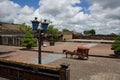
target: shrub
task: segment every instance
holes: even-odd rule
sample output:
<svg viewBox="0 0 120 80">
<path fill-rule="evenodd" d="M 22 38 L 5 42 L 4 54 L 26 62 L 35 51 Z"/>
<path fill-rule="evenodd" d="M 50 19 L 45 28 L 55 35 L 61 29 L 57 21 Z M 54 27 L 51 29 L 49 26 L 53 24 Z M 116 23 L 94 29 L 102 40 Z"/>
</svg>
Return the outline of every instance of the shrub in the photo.
<svg viewBox="0 0 120 80">
<path fill-rule="evenodd" d="M 118 36 L 113 43 L 111 49 L 116 51 L 120 51 L 120 36 Z"/>
<path fill-rule="evenodd" d="M 22 46 L 26 47 L 28 49 L 32 48 L 30 47 L 35 47 L 36 46 L 35 42 L 36 42 L 35 38 L 33 38 L 33 35 L 29 32 L 27 32 L 24 37 L 22 42 Z"/>
</svg>

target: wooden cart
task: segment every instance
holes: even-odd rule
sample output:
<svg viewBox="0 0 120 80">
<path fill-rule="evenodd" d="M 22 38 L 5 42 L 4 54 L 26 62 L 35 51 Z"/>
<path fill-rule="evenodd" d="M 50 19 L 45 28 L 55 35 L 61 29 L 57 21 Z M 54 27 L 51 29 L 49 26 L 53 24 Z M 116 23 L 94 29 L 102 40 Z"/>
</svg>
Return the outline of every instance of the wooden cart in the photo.
<svg viewBox="0 0 120 80">
<path fill-rule="evenodd" d="M 89 58 L 88 54 L 89 52 L 89 48 L 82 46 L 78 46 L 77 50 L 75 52 L 76 55 L 78 55 L 78 58 L 81 59 L 88 59 Z"/>
<path fill-rule="evenodd" d="M 68 56 L 68 54 L 72 56 L 70 57 L 73 58 L 75 54 L 75 57 L 76 55 L 78 59 L 88 59 L 89 58 L 88 54 L 89 52 L 89 48 L 88 48 L 84 46 L 78 46 L 78 48 L 76 50 L 72 51 L 67 50 L 63 50 L 63 53 L 67 54 L 66 55 L 66 59 Z"/>
</svg>

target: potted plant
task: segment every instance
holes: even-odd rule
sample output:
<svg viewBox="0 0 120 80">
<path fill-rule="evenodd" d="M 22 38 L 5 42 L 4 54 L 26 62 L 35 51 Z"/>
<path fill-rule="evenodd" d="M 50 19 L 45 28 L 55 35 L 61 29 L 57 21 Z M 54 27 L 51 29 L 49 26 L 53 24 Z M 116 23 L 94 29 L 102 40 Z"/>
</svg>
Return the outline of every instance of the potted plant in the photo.
<svg viewBox="0 0 120 80">
<path fill-rule="evenodd" d="M 111 49 L 114 50 L 115 55 L 120 55 L 120 36 L 118 36 L 113 43 Z"/>
</svg>

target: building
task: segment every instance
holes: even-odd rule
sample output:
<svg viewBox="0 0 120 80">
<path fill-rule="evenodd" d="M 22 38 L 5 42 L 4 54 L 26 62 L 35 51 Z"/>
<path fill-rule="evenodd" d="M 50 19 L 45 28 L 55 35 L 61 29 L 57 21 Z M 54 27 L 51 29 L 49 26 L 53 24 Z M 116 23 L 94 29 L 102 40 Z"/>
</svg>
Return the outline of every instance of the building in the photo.
<svg viewBox="0 0 120 80">
<path fill-rule="evenodd" d="M 20 33 L 19 27 L 19 24 L 5 23 L 0 22 L 0 45 L 6 45 L 17 46 L 21 46 L 22 40 L 24 35 L 21 31 Z"/>
<path fill-rule="evenodd" d="M 63 39 L 69 40 L 67 39 L 72 39 L 73 38 L 72 34 L 73 36 L 73 32 L 71 31 L 64 31 L 62 32 L 63 36 Z"/>
</svg>

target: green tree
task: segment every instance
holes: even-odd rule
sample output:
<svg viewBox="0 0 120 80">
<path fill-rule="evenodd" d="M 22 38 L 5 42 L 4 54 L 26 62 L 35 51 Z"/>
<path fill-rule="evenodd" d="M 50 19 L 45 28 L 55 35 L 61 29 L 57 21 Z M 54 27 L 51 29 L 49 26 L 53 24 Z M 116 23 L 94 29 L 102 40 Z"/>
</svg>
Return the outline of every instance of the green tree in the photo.
<svg viewBox="0 0 120 80">
<path fill-rule="evenodd" d="M 93 35 L 97 34 L 96 33 L 94 29 L 91 29 L 89 32 Z"/>
<path fill-rule="evenodd" d="M 86 35 L 89 35 L 89 31 L 85 30 L 83 33 Z"/>
<path fill-rule="evenodd" d="M 120 52 L 120 36 L 118 36 L 115 40 L 112 45 L 112 49 L 115 50 L 119 50 Z"/>
<path fill-rule="evenodd" d="M 47 35 L 51 36 L 52 39 L 57 39 L 58 35 L 59 35 L 59 30 L 56 28 L 54 28 L 54 25 L 49 25 L 47 32 Z"/>
<path fill-rule="evenodd" d="M 86 35 L 95 35 L 96 33 L 94 29 L 90 29 L 92 30 L 85 30 L 83 33 Z"/>
<path fill-rule="evenodd" d="M 36 46 L 35 42 L 36 42 L 35 38 L 33 38 L 33 35 L 29 32 L 27 32 L 24 37 L 22 42 L 22 46 L 26 47 L 28 49 L 32 48 L 30 47 L 35 47 Z"/>
<path fill-rule="evenodd" d="M 114 36 L 118 36 L 116 35 L 118 34 L 112 33 L 108 35 Z"/>
<path fill-rule="evenodd" d="M 25 24 L 27 23 L 23 23 L 19 26 L 19 30 L 24 33 L 31 32 L 32 32 L 32 28 L 29 26 Z"/>
</svg>

